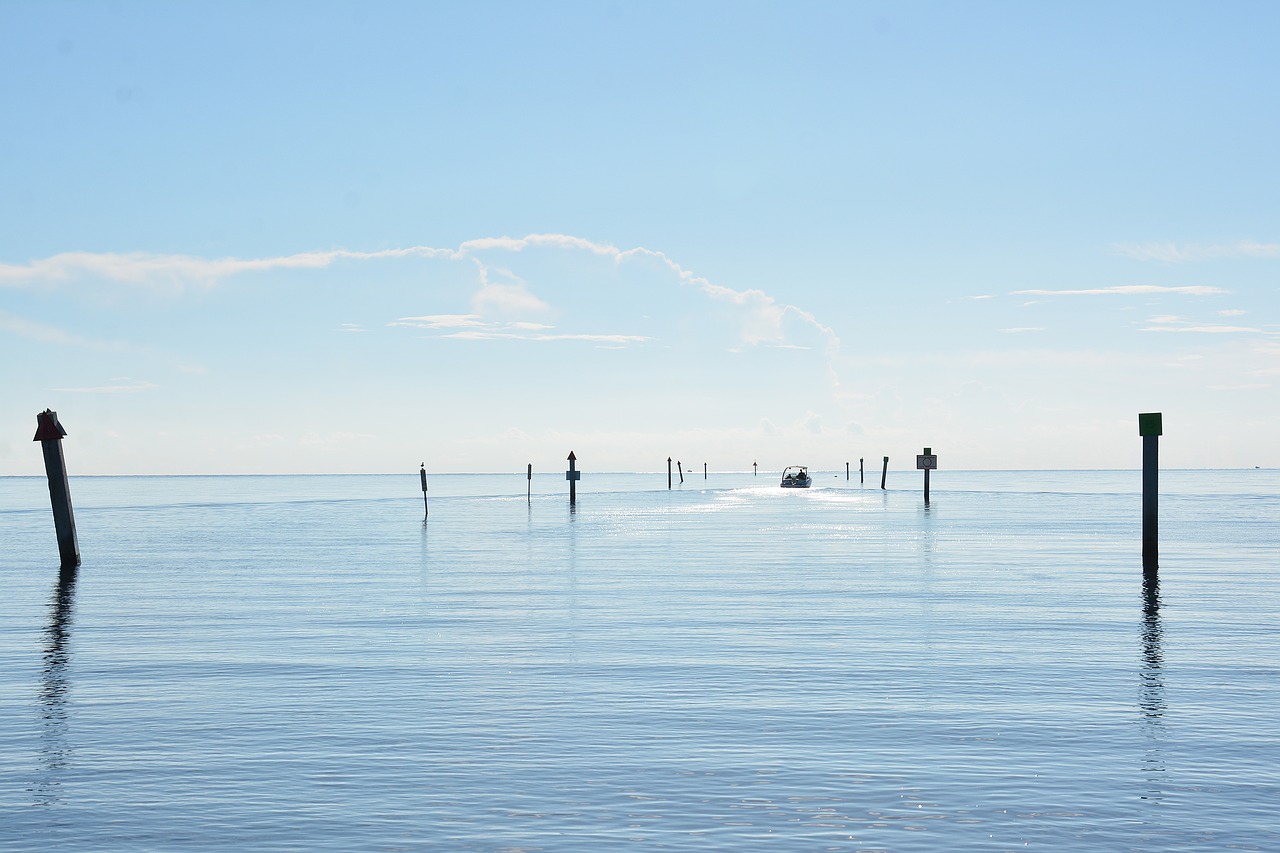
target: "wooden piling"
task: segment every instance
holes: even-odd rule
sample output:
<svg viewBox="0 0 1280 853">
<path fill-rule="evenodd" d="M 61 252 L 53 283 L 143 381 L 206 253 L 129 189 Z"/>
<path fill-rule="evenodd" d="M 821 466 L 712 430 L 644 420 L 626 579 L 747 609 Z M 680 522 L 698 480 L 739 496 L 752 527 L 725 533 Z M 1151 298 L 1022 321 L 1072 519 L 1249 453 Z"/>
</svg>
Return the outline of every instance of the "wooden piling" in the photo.
<svg viewBox="0 0 1280 853">
<path fill-rule="evenodd" d="M 880 488 L 884 491 L 886 489 L 887 471 L 889 460 L 889 456 L 884 456 L 883 461 L 882 476 Z"/>
<path fill-rule="evenodd" d="M 1162 413 L 1141 413 L 1139 417 L 1139 432 L 1143 439 L 1143 478 L 1142 526 L 1143 534 L 1142 554 L 1144 570 L 1153 571 L 1158 568 L 1158 501 L 1159 437 L 1162 433 Z"/>
<path fill-rule="evenodd" d="M 421 487 L 424 498 L 424 518 L 429 517 L 428 494 L 428 489 L 427 474 L 425 470 L 425 463 L 422 463 L 420 469 L 420 475 Z"/>
<path fill-rule="evenodd" d="M 60 565 L 63 570 L 75 569 L 81 562 L 68 480 L 61 440 L 67 433 L 58 420 L 57 413 L 48 409 L 37 415 L 38 428 L 33 440 L 41 441 L 60 557 Z"/>
</svg>

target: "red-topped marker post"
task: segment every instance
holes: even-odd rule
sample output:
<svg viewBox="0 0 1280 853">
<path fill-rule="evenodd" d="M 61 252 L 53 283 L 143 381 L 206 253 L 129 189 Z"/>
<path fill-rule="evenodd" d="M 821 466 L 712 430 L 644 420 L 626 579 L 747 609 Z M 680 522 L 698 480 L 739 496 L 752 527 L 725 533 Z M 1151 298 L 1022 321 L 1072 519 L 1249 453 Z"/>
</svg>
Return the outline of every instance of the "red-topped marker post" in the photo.
<svg viewBox="0 0 1280 853">
<path fill-rule="evenodd" d="M 37 415 L 38 428 L 33 440 L 41 442 L 44 457 L 62 569 L 73 569 L 81 564 L 69 486 L 61 440 L 67 433 L 58 420 L 57 413 L 48 409 Z"/>
<path fill-rule="evenodd" d="M 568 458 L 569 467 L 566 476 L 570 486 L 570 505 L 576 504 L 576 483 L 581 477 L 581 472 L 576 470 L 576 455 L 571 451 L 567 458 Z"/>
</svg>

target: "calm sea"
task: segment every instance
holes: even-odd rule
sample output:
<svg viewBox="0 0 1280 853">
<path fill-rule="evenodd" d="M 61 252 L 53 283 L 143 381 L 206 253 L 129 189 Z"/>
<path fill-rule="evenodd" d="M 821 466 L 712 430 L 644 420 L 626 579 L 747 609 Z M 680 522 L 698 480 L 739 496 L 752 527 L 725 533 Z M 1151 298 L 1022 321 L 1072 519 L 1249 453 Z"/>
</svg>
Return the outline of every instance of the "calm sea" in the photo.
<svg viewBox="0 0 1280 853">
<path fill-rule="evenodd" d="M 431 477 L 427 521 L 416 470 L 401 476 L 129 477 L 72 478 L 83 567 L 62 582 L 44 478 L 0 477 L 0 525 L 5 551 L 0 602 L 0 849 L 28 851 L 322 850 L 326 851 L 871 850 L 1278 850 L 1280 833 L 1280 471 L 1163 471 L 1159 579 L 1142 576 L 1139 472 L 936 472 L 928 507 L 916 472 L 890 472 L 890 490 L 826 471 L 809 490 L 780 490 L 774 474 L 693 474 L 668 492 L 665 474 L 584 474 L 571 512 L 563 473 L 535 476 L 531 499 L 520 474 Z"/>
</svg>

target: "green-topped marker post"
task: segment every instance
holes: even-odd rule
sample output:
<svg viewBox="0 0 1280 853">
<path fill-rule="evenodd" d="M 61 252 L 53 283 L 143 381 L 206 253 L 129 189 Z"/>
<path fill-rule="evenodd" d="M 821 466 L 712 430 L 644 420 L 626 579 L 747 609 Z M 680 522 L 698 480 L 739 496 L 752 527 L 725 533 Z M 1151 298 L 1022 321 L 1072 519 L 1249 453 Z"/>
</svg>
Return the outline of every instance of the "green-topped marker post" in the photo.
<svg viewBox="0 0 1280 853">
<path fill-rule="evenodd" d="M 1143 439 L 1143 497 L 1142 512 L 1143 544 L 1142 549 L 1144 570 L 1150 571 L 1158 568 L 1158 501 L 1159 437 L 1162 433 L 1162 413 L 1139 413 L 1139 432 Z"/>
</svg>

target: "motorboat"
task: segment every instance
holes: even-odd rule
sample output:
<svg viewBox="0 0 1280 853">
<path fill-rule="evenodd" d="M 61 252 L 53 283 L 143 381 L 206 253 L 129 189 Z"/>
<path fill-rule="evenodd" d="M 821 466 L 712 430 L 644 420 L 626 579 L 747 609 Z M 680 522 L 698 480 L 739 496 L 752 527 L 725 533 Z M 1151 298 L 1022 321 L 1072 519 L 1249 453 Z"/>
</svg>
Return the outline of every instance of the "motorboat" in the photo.
<svg viewBox="0 0 1280 853">
<path fill-rule="evenodd" d="M 808 488 L 811 483 L 811 479 L 807 471 L 807 466 L 790 466 L 784 470 L 780 486 L 786 488 Z"/>
</svg>

